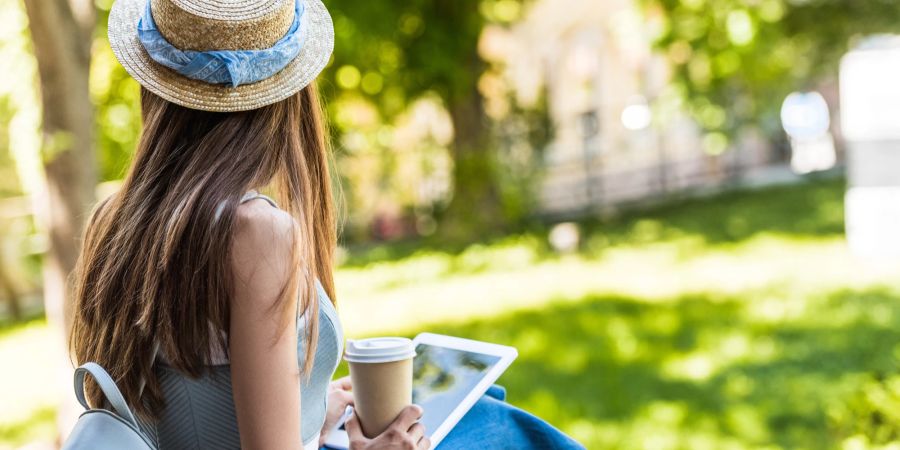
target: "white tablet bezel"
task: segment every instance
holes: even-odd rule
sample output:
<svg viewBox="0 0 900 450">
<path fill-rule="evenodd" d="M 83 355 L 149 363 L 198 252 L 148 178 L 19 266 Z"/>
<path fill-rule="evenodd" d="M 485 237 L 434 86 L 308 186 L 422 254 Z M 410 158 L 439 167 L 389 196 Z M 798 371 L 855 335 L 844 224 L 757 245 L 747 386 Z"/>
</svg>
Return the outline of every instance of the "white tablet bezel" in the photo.
<svg viewBox="0 0 900 450">
<path fill-rule="evenodd" d="M 500 359 L 485 375 L 447 417 L 436 430 L 425 430 L 431 441 L 431 448 L 437 447 L 440 443 L 487 390 L 513 362 L 518 355 L 517 350 L 512 347 L 455 337 L 430 333 L 422 333 L 413 338 L 413 345 L 423 344 L 500 357 Z M 326 445 L 336 448 L 348 448 L 348 444 L 346 432 L 338 429 L 348 416 L 344 416 L 329 434 Z"/>
<path fill-rule="evenodd" d="M 435 431 L 425 430 L 431 441 L 431 448 L 435 448 L 449 433 L 452 429 L 487 390 L 511 364 L 518 355 L 517 350 L 512 347 L 461 338 L 430 333 L 421 333 L 413 339 L 414 345 L 424 344 L 500 357 L 499 361 L 494 365 L 458 405 Z"/>
</svg>

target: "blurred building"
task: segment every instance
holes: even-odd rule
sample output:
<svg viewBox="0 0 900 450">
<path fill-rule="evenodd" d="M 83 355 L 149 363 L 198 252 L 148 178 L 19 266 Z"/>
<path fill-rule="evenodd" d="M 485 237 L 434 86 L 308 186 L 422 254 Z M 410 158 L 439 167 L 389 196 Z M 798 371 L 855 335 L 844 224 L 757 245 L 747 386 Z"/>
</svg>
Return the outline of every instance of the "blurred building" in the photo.
<svg viewBox="0 0 900 450">
<path fill-rule="evenodd" d="M 555 127 L 554 139 L 545 152 L 545 174 L 540 192 L 542 211 L 549 215 L 572 215 L 607 210 L 631 203 L 655 199 L 669 194 L 712 189 L 731 183 L 790 176 L 783 154 L 751 133 L 732 143 L 723 143 L 714 136 L 706 136 L 680 109 L 677 98 L 668 83 L 669 73 L 665 57 L 653 53 L 651 44 L 657 24 L 652 17 L 645 17 L 633 0 L 539 0 L 520 22 L 505 33 L 489 29 L 484 37 L 498 42 L 484 47 L 507 55 L 505 72 L 519 101 L 527 105 L 546 92 L 549 114 Z"/>
</svg>

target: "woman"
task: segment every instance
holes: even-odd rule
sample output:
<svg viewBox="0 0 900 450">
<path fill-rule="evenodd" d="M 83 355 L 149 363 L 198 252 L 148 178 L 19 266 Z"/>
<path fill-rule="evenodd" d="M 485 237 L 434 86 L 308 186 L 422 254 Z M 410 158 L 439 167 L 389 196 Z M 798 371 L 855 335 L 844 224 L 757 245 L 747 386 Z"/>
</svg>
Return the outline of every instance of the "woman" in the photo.
<svg viewBox="0 0 900 450">
<path fill-rule="evenodd" d="M 108 370 L 140 418 L 145 432 L 163 448 L 317 449 L 352 398 L 347 378 L 329 383 L 341 356 L 343 334 L 334 306 L 333 256 L 335 233 L 326 132 L 313 80 L 328 61 L 333 45 L 332 21 L 320 0 L 117 0 L 109 15 L 109 38 L 114 54 L 141 86 L 142 135 L 121 190 L 99 204 L 89 220 L 75 278 L 76 305 L 71 347 L 78 363 L 94 360 Z M 544 423 L 503 403 L 484 399 L 445 442 L 448 448 L 465 448 L 477 441 L 491 419 L 501 446 L 527 438 L 523 445 L 575 444 Z M 408 406 L 385 433 L 372 439 L 364 438 L 354 417 L 347 424 L 353 449 L 427 449 L 431 445 L 420 423 L 421 407 Z M 96 386 L 88 386 L 88 397 L 95 406 L 102 398 Z M 539 433 L 521 430 L 535 428 L 530 420 L 544 427 Z M 262 190 L 275 193 L 276 201 L 258 192 Z"/>
</svg>

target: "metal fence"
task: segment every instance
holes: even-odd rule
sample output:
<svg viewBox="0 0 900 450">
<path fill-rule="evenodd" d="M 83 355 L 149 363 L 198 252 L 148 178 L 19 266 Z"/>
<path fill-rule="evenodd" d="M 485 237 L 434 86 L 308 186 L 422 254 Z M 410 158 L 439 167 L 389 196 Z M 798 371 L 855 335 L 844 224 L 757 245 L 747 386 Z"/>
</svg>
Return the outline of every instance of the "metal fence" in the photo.
<svg viewBox="0 0 900 450">
<path fill-rule="evenodd" d="M 728 152 L 715 156 L 702 154 L 666 161 L 659 160 L 636 167 L 621 167 L 616 165 L 615 155 L 602 155 L 589 158 L 547 163 L 539 198 L 541 215 L 550 218 L 575 218 L 608 213 L 634 206 L 656 203 L 675 197 L 686 197 L 709 194 L 727 189 L 785 183 L 800 181 L 802 177 L 792 172 L 783 152 L 778 149 L 769 149 L 766 158 L 745 158 L 738 151 Z"/>
</svg>

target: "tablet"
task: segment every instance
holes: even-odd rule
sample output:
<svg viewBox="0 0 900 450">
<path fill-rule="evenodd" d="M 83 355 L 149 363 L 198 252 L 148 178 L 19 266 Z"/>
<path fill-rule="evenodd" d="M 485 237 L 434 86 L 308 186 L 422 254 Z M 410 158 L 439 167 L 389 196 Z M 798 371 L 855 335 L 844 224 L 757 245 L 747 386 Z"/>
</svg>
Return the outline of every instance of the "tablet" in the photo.
<svg viewBox="0 0 900 450">
<path fill-rule="evenodd" d="M 422 333 L 415 337 L 416 355 L 414 359 L 413 392 L 413 403 L 422 406 L 424 413 L 420 421 L 424 426 L 434 449 L 476 402 L 509 366 L 517 356 L 517 350 L 512 347 L 430 333 Z M 326 442 L 327 447 L 338 449 L 348 449 L 348 436 L 340 424 L 337 429 L 331 431 Z"/>
</svg>

